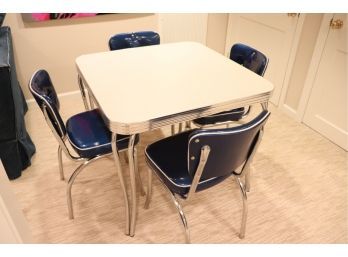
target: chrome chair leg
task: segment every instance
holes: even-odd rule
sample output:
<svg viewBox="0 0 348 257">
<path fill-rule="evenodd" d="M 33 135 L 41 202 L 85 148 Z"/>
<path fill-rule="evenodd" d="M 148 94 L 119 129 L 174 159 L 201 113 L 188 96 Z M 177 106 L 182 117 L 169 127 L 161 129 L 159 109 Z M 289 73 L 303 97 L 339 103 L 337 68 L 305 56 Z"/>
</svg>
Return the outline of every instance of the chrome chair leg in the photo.
<svg viewBox="0 0 348 257">
<path fill-rule="evenodd" d="M 89 160 L 86 161 L 78 166 L 70 177 L 67 184 L 67 201 L 68 205 L 69 219 L 74 219 L 73 209 L 71 192 L 72 186 L 77 176 L 89 162 Z"/>
<path fill-rule="evenodd" d="M 144 209 L 148 209 L 149 207 L 150 202 L 152 197 L 152 170 L 150 169 L 148 169 L 147 187 L 146 200 L 144 205 Z"/>
<path fill-rule="evenodd" d="M 252 167 L 248 167 L 248 169 L 245 174 L 245 188 L 246 192 L 250 192 L 250 168 Z"/>
<path fill-rule="evenodd" d="M 138 162 L 138 158 L 137 149 L 135 146 L 134 151 L 134 159 L 135 171 L 136 179 L 138 182 L 140 188 L 140 192 L 141 196 L 145 196 L 145 192 L 141 177 L 139 171 Z"/>
<path fill-rule="evenodd" d="M 185 233 L 185 241 L 186 243 L 190 243 L 190 235 L 188 227 L 187 221 L 182 208 L 179 202 L 176 198 L 174 194 L 175 193 L 170 192 L 171 197 L 174 204 L 177 209 L 181 219 L 182 223 L 184 227 Z"/>
<path fill-rule="evenodd" d="M 67 199 L 69 215 L 69 219 L 73 219 L 74 218 L 73 209 L 71 192 L 72 186 L 76 178 L 79 174 L 86 166 L 95 161 L 102 158 L 106 157 L 108 155 L 99 155 L 101 156 L 97 156 L 91 159 L 86 160 L 76 168 L 72 175 L 70 177 L 67 184 Z"/>
<path fill-rule="evenodd" d="M 187 221 L 182 208 L 180 204 L 176 198 L 173 192 L 171 192 L 160 178 L 158 176 L 158 178 L 162 185 L 165 189 L 170 195 L 173 202 L 180 216 L 180 218 L 184 227 L 185 237 L 185 243 L 190 243 L 190 235 L 188 227 Z M 149 170 L 149 174 L 151 171 L 152 170 Z M 151 196 L 151 194 L 148 195 Z"/>
<path fill-rule="evenodd" d="M 62 158 L 62 149 L 60 145 L 59 144 L 58 151 L 58 158 L 59 168 L 60 176 L 60 180 L 65 180 L 64 175 L 63 167 Z"/>
<path fill-rule="evenodd" d="M 245 188 L 240 178 L 237 178 L 236 181 L 238 184 L 240 188 L 242 196 L 243 204 L 243 209 L 242 216 L 241 227 L 240 231 L 239 238 L 242 239 L 245 237 L 246 225 L 248 209 L 247 202 L 247 196 Z"/>
</svg>

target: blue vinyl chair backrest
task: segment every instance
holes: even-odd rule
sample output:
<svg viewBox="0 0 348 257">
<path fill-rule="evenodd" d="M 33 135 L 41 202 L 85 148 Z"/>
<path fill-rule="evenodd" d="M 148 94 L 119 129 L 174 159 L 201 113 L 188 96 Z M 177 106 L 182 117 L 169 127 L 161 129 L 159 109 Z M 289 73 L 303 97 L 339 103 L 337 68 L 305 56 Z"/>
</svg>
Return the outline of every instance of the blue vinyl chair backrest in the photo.
<svg viewBox="0 0 348 257">
<path fill-rule="evenodd" d="M 142 32 L 123 33 L 117 34 L 113 36 L 109 39 L 109 46 L 110 50 L 119 50 L 129 48 L 139 47 L 143 46 L 156 45 L 160 44 L 160 37 L 158 33 L 151 31 L 140 31 Z"/>
<path fill-rule="evenodd" d="M 190 135 L 188 146 L 188 169 L 191 176 L 193 177 L 199 163 L 201 148 L 208 144 L 211 150 L 206 164 L 201 177 L 201 180 L 206 180 L 211 178 L 229 175 L 242 165 L 248 158 L 252 152 L 261 131 L 270 114 L 268 111 L 263 111 L 254 119 L 248 123 L 240 126 L 224 129 L 212 129 L 208 130 L 200 129 L 194 131 Z"/>
<path fill-rule="evenodd" d="M 58 134 L 62 139 L 66 134 L 66 129 L 63 121 L 59 113 L 60 104 L 54 87 L 52 83 L 49 75 L 47 71 L 43 70 L 38 70 L 32 77 L 29 83 L 29 89 L 40 108 L 43 112 L 44 105 L 46 107 L 47 113 L 51 123 Z"/>
<path fill-rule="evenodd" d="M 261 76 L 263 76 L 266 70 L 268 62 L 268 58 L 262 53 L 259 51 L 249 46 L 239 43 L 232 45 L 232 47 L 230 53 L 230 59 L 244 66 L 245 67 Z"/>
</svg>

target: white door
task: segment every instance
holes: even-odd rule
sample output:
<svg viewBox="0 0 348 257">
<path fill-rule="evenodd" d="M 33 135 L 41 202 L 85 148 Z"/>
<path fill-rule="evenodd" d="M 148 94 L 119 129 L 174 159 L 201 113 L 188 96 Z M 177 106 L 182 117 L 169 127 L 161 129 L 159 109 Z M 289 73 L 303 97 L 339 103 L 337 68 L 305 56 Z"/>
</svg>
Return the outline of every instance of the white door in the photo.
<svg viewBox="0 0 348 257">
<path fill-rule="evenodd" d="M 231 46 L 236 43 L 245 43 L 264 53 L 269 59 L 269 63 L 264 77 L 271 81 L 275 87 L 270 101 L 276 105 L 278 105 L 279 100 L 288 67 L 290 54 L 295 41 L 295 34 L 299 19 L 299 15 L 295 14 L 230 14 L 228 23 L 225 55 L 229 56 Z"/>
<path fill-rule="evenodd" d="M 303 122 L 319 132 L 344 149 L 348 151 L 348 78 L 348 69 L 347 65 L 348 59 L 347 33 L 348 21 L 348 14 L 327 14 L 326 21 L 322 26 L 325 31 L 327 36 L 313 83 L 312 88 L 304 117 Z"/>
<path fill-rule="evenodd" d="M 159 27 L 161 39 L 161 43 L 166 43 L 184 41 L 193 41 L 201 43 L 206 45 L 206 41 L 208 18 L 208 14 L 201 14 L 179 13 L 174 13 L 172 14 L 159 14 Z"/>
</svg>

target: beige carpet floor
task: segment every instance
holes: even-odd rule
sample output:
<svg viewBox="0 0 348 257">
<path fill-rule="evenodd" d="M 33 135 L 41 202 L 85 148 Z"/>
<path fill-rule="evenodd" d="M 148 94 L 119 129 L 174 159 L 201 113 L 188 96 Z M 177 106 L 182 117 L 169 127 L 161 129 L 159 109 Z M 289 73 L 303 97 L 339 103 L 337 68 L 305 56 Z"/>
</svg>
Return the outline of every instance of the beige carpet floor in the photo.
<svg viewBox="0 0 348 257">
<path fill-rule="evenodd" d="M 291 119 L 271 105 L 271 117 L 265 128 L 265 135 L 253 162 L 251 191 L 248 195 L 249 211 L 245 240 L 237 237 L 241 219 L 241 205 L 240 192 L 233 180 L 229 179 L 214 188 L 197 194 L 191 203 L 184 207 L 191 233 L 191 243 L 348 243 L 348 194 L 347 165 L 348 156 L 346 152 L 310 128 Z M 26 116 L 28 130 L 37 148 L 37 152 L 33 158 L 31 167 L 24 171 L 22 176 L 11 183 L 32 231 L 35 242 L 44 243 L 184 243 L 184 235 L 178 215 L 165 191 L 155 178 L 151 207 L 147 210 L 143 210 L 144 198 L 138 194 L 138 212 L 136 234 L 132 238 L 124 235 L 124 207 L 118 179 L 113 161 L 109 159 L 100 160 L 90 166 L 80 174 L 73 187 L 73 199 L 75 211 L 75 219 L 69 221 L 66 200 L 66 183 L 59 180 L 57 153 L 58 145 L 36 104 L 32 103 Z M 143 150 L 146 145 L 169 134 L 169 127 L 162 130 L 152 131 L 141 135 L 141 141 L 138 147 L 140 171 L 145 182 L 147 168 L 144 161 Z M 81 95 L 61 96 L 61 113 L 65 120 L 71 115 L 83 110 Z M 66 178 L 73 171 L 77 164 L 63 157 Z M 123 162 L 124 172 L 128 173 L 127 164 Z"/>
</svg>

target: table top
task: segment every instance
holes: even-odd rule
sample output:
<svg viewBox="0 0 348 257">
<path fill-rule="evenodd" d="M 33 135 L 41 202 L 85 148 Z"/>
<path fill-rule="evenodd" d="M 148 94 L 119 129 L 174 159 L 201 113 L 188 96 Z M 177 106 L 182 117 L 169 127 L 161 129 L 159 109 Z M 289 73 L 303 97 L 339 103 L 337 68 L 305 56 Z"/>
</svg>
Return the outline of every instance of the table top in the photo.
<svg viewBox="0 0 348 257">
<path fill-rule="evenodd" d="M 103 117 L 111 131 L 122 134 L 131 134 L 143 132 L 179 122 L 187 121 L 234 108 L 263 102 L 267 102 L 273 89 L 272 83 L 211 49 L 201 44 L 193 42 L 182 42 L 96 53 L 79 56 L 76 61 L 78 72 L 92 97 L 102 111 Z"/>
</svg>

